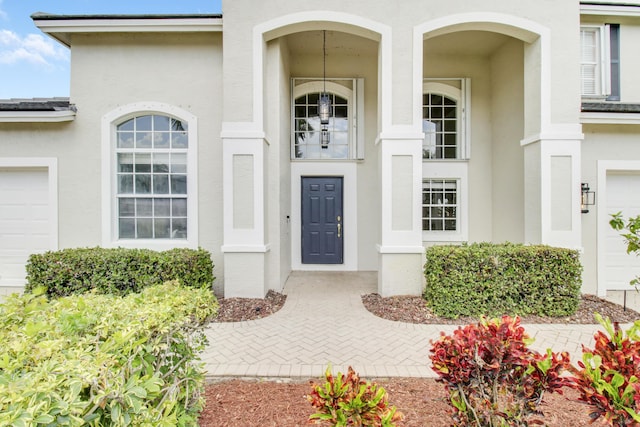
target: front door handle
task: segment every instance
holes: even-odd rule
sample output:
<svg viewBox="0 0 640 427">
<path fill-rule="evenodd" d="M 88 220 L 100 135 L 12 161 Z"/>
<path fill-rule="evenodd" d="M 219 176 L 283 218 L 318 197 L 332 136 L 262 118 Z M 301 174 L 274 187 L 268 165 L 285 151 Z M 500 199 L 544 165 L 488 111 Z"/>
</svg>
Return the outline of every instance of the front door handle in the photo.
<svg viewBox="0 0 640 427">
<path fill-rule="evenodd" d="M 340 223 L 338 223 L 337 226 L 337 237 L 340 238 L 341 236 L 341 231 L 342 227 Z"/>
</svg>

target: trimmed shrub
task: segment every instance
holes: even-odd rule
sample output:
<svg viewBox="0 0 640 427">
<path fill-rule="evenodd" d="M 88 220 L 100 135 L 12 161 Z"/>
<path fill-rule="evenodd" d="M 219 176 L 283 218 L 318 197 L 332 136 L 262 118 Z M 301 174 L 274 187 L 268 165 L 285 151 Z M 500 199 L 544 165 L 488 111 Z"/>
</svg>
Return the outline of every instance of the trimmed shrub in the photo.
<svg viewBox="0 0 640 427">
<path fill-rule="evenodd" d="M 622 331 L 617 323 L 612 324 L 609 319 L 604 319 L 596 313 L 596 317 L 607 333 L 601 331 L 595 332 L 595 349 L 590 349 L 583 345 L 583 358 L 578 363 L 578 368 L 573 368 L 572 387 L 579 391 L 580 399 L 591 406 L 590 417 L 594 422 L 601 417 L 608 425 L 619 427 L 632 426 L 640 426 L 640 320 L 636 321 L 626 332 Z"/>
<path fill-rule="evenodd" d="M 435 246 L 427 248 L 425 268 L 426 287 L 423 295 L 428 305 L 437 315 L 450 318 L 462 316 L 489 316 L 516 315 L 567 316 L 576 312 L 580 300 L 581 274 L 582 269 L 578 251 L 546 246 L 528 246 L 508 243 L 504 244 L 481 243 L 461 246 Z"/>
<path fill-rule="evenodd" d="M 141 293 L 123 297 L 91 294 L 71 296 L 49 301 L 37 293 L 11 296 L 0 308 L 0 426 L 89 425 L 194 426 L 203 404 L 204 369 L 197 356 L 207 342 L 200 325 L 217 311 L 217 303 L 210 290 L 185 288 L 174 282 L 147 288 Z"/>
<path fill-rule="evenodd" d="M 442 334 L 438 340 L 432 341 L 431 358 L 433 369 L 438 375 L 437 381 L 442 382 L 448 391 L 455 426 L 526 426 L 530 424 L 541 424 L 540 420 L 530 419 L 533 414 L 540 414 L 538 409 L 545 391 L 562 393 L 562 387 L 569 385 L 569 379 L 561 375 L 570 365 L 568 353 L 556 354 L 547 349 L 547 355 L 542 355 L 528 348 L 529 339 L 518 319 L 505 316 L 501 319 L 488 320 L 484 317 L 480 323 L 460 327 L 451 335 Z"/>
<path fill-rule="evenodd" d="M 27 284 L 25 290 L 29 292 L 38 287 L 45 287 L 48 297 L 58 297 L 93 291 L 104 294 L 125 295 L 132 292 L 139 292 L 148 286 L 159 285 L 171 280 L 178 280 L 186 286 L 211 288 L 213 281 L 213 266 L 209 252 L 203 249 L 176 249 L 160 252 L 144 249 L 104 248 L 90 248 L 68 249 L 31 255 L 26 266 L 27 276 Z"/>
</svg>

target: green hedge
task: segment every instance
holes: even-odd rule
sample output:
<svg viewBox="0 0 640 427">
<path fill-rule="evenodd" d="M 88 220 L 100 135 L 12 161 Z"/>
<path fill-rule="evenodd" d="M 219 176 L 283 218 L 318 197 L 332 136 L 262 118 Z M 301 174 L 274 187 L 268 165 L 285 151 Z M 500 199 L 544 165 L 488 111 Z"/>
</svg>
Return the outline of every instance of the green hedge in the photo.
<svg viewBox="0 0 640 427">
<path fill-rule="evenodd" d="M 99 293 L 123 295 L 133 292 L 138 292 L 149 286 L 158 285 L 170 280 L 177 279 L 186 286 L 211 288 L 213 281 L 213 266 L 209 252 L 202 249 L 176 249 L 160 252 L 144 249 L 130 249 L 120 248 L 110 249 L 97 247 L 93 248 L 67 249 L 31 255 L 26 266 L 27 276 L 26 292 L 31 292 L 34 288 L 45 287 L 47 295 L 51 297 L 65 296 L 94 290 Z"/>
<path fill-rule="evenodd" d="M 499 316 L 504 314 L 517 315 L 566 316 L 576 312 L 580 299 L 581 277 L 582 270 L 578 251 L 544 246 L 528 246 L 513 244 L 496 244 L 482 243 L 459 246 L 435 246 L 427 249 L 425 268 L 426 286 L 424 294 L 428 306 L 438 315 L 450 318 L 465 316 Z"/>
<path fill-rule="evenodd" d="M 194 426 L 203 404 L 204 369 L 197 356 L 207 342 L 201 328 L 204 321 L 217 312 L 217 301 L 210 290 L 186 288 L 175 282 L 151 287 L 140 293 L 122 297 L 110 295 L 86 294 L 60 298 L 49 301 L 37 293 L 11 296 L 0 307 L 0 426 L 104 426 L 108 425 L 167 426 Z"/>
</svg>

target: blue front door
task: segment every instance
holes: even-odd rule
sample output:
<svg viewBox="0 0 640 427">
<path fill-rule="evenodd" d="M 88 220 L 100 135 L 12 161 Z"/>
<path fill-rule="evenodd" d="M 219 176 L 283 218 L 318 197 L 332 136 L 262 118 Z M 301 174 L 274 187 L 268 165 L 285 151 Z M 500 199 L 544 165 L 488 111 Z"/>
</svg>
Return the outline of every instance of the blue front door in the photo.
<svg viewBox="0 0 640 427">
<path fill-rule="evenodd" d="M 342 191 L 343 177 L 302 177 L 302 251 L 302 264 L 343 264 L 343 238 L 344 234 L 342 204 L 343 206 Z"/>
</svg>

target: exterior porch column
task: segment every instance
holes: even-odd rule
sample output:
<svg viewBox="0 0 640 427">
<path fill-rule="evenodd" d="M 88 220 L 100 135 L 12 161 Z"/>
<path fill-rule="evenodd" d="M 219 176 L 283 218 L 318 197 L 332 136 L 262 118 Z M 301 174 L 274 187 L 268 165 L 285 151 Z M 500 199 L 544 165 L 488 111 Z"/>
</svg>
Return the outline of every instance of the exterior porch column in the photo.
<svg viewBox="0 0 640 427">
<path fill-rule="evenodd" d="M 424 249 L 422 245 L 421 211 L 422 135 L 396 133 L 392 134 L 382 134 L 378 143 L 379 157 L 379 176 L 381 180 L 381 242 L 378 246 L 379 259 L 378 282 L 378 293 L 383 297 L 395 295 L 420 295 L 423 287 L 423 275 Z"/>
<path fill-rule="evenodd" d="M 525 243 L 539 244 L 576 249 L 582 249 L 581 232 L 581 212 L 580 208 L 581 186 L 580 178 L 581 174 L 580 149 L 581 134 L 574 132 L 563 137 L 559 136 L 539 137 L 539 136 L 521 141 L 524 148 L 525 168 Z"/>
<path fill-rule="evenodd" d="M 223 149 L 224 242 L 222 249 L 224 256 L 224 297 L 264 298 L 268 290 L 266 256 L 270 246 L 266 242 L 265 217 L 266 213 L 265 186 L 268 181 L 267 177 L 266 158 L 268 144 L 263 132 L 253 131 L 242 123 L 223 123 L 222 139 Z"/>
</svg>

